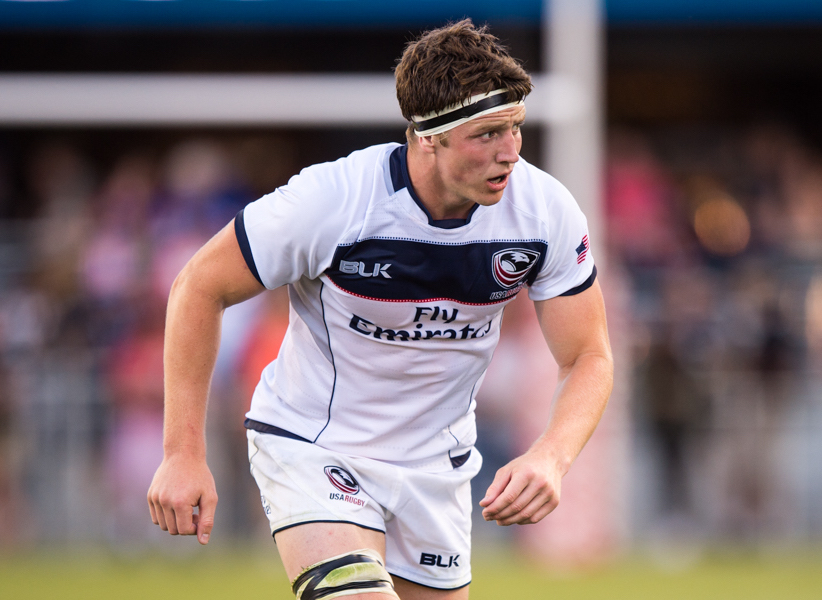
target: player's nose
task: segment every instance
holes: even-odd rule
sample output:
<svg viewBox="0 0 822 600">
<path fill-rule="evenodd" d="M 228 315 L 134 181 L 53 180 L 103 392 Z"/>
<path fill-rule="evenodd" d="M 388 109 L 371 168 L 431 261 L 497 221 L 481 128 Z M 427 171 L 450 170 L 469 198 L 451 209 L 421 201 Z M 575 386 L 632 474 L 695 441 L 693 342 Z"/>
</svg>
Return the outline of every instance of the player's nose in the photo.
<svg viewBox="0 0 822 600">
<path fill-rule="evenodd" d="M 516 163 L 519 159 L 517 137 L 514 132 L 509 130 L 502 136 L 500 141 L 501 145 L 498 150 L 496 158 L 498 163 Z"/>
</svg>

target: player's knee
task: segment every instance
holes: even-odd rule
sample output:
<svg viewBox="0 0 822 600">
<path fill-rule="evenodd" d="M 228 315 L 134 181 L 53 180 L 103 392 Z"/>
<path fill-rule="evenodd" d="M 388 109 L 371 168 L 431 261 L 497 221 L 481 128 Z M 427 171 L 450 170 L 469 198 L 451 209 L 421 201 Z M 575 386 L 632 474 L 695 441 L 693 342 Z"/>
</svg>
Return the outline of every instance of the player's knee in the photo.
<svg viewBox="0 0 822 600">
<path fill-rule="evenodd" d="M 386 570 L 379 554 L 372 549 L 361 549 L 322 561 L 305 569 L 292 583 L 292 590 L 298 600 L 329 600 L 342 596 L 350 596 L 354 593 L 369 594 L 382 594 L 398 599 L 390 576 Z"/>
</svg>

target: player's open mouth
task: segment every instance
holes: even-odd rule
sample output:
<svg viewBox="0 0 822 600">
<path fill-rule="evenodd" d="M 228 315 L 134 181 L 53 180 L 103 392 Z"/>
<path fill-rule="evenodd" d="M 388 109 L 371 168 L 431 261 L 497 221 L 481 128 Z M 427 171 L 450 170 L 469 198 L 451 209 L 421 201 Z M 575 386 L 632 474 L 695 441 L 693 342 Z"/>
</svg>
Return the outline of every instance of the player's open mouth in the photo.
<svg viewBox="0 0 822 600">
<path fill-rule="evenodd" d="M 501 189 L 505 187 L 507 183 L 508 178 L 509 174 L 504 174 L 494 178 L 490 178 L 487 180 L 493 189 Z"/>
</svg>

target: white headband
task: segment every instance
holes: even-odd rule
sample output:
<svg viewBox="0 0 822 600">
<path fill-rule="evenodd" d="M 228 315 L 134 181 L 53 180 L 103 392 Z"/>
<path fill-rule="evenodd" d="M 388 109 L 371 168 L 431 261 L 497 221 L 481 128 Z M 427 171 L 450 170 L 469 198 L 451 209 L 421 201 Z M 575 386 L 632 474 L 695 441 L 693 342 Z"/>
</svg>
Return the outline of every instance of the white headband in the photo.
<svg viewBox="0 0 822 600">
<path fill-rule="evenodd" d="M 523 104 L 523 101 L 507 102 L 508 89 L 499 89 L 491 92 L 472 96 L 467 101 L 450 106 L 441 111 L 435 111 L 422 116 L 412 116 L 413 121 L 416 135 L 421 137 L 440 134 L 476 118 Z"/>
</svg>

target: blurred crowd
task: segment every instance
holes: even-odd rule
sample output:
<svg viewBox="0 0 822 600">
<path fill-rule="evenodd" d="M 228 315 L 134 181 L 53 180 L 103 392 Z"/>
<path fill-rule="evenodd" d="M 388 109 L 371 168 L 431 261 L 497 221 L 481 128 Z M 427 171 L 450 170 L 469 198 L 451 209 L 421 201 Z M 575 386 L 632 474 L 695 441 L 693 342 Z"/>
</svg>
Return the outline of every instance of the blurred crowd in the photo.
<svg viewBox="0 0 822 600">
<path fill-rule="evenodd" d="M 258 159 L 270 144 L 251 139 L 232 144 L 209 139 L 185 139 L 159 155 L 134 153 L 113 158 L 105 172 L 76 147 L 64 142 L 44 143 L 27 159 L 24 188 L 37 208 L 32 219 L 8 220 L 0 226 L 0 248 L 5 251 L 0 298 L 0 544 L 106 540 L 142 543 L 155 533 L 146 517 L 145 491 L 162 457 L 163 341 L 165 306 L 173 280 L 190 256 L 258 194 L 254 185 L 284 184 L 283 163 L 274 149 L 270 168 Z M 244 452 L 242 416 L 262 367 L 276 356 L 287 322 L 287 298 L 275 292 L 228 313 L 210 407 L 216 447 Z M 237 438 L 221 445 L 221 438 Z"/>
<path fill-rule="evenodd" d="M 634 495 L 637 531 L 648 536 L 696 536 L 744 542 L 818 538 L 822 530 L 822 472 L 819 468 L 822 427 L 822 328 L 822 155 L 784 127 L 764 124 L 741 131 L 695 128 L 640 133 L 614 129 L 609 137 L 607 184 L 607 222 L 611 255 L 630 280 L 634 383 L 633 388 L 637 484 L 643 489 Z"/>
<path fill-rule="evenodd" d="M 789 131 L 773 125 L 741 131 L 701 130 L 636 131 L 616 129 L 609 134 L 606 189 L 608 273 L 625 281 L 629 292 L 630 356 L 617 356 L 618 367 L 629 372 L 633 448 L 630 492 L 632 530 L 637 537 L 682 535 L 724 540 L 819 537 L 822 532 L 822 382 L 818 366 L 822 353 L 822 155 Z M 247 137 L 235 138 L 182 138 L 160 152 L 132 152 L 96 160 L 71 142 L 43 142 L 26 158 L 22 185 L 32 217 L 0 220 L 0 548 L 99 541 L 138 548 L 159 543 L 159 532 L 149 521 L 144 495 L 162 455 L 162 353 L 165 304 L 173 279 L 192 254 L 247 203 L 284 182 L 295 169 L 287 139 Z M 280 289 L 227 311 L 209 410 L 209 452 L 220 495 L 219 528 L 238 536 L 267 529 L 247 467 L 242 418 L 262 367 L 276 356 L 288 319 L 288 300 Z M 518 299 L 503 325 L 503 339 L 479 397 L 480 448 L 487 462 L 477 486 L 489 483 L 495 469 L 523 448 L 510 395 L 525 394 L 520 379 L 533 339 L 532 316 Z M 8 165 L 0 165 L 0 201 L 14 181 Z"/>
</svg>

